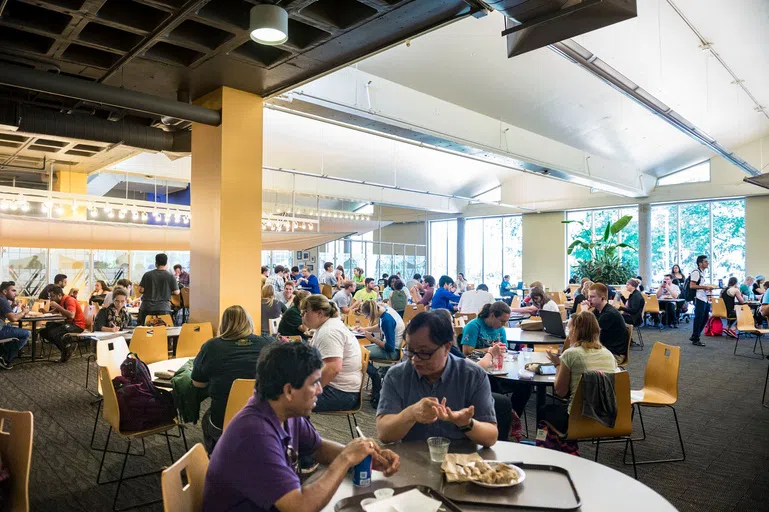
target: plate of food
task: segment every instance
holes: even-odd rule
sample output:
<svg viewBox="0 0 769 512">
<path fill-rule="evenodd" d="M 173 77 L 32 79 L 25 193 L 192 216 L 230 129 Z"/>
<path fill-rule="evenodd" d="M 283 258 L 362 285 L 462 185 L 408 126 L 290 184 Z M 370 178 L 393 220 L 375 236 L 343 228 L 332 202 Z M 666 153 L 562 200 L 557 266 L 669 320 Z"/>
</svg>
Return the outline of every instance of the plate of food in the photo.
<svg viewBox="0 0 769 512">
<path fill-rule="evenodd" d="M 497 461 L 483 460 L 484 461 L 472 462 L 463 468 L 468 477 L 470 482 L 483 487 L 492 488 L 500 488 L 511 487 L 522 483 L 525 479 L 525 472 L 520 468 L 516 466 Z"/>
</svg>

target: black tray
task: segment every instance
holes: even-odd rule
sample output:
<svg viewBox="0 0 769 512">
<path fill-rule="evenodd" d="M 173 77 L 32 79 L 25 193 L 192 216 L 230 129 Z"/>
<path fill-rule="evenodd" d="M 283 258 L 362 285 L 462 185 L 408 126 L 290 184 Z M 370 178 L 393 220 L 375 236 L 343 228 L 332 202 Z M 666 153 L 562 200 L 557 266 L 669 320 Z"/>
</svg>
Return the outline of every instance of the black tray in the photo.
<svg viewBox="0 0 769 512">
<path fill-rule="evenodd" d="M 444 503 L 438 512 L 459 512 L 463 511 L 442 494 L 429 487 L 422 485 L 413 485 L 393 488 L 395 495 L 415 489 L 432 498 Z M 360 494 L 343 499 L 336 503 L 334 509 L 337 512 L 360 512 L 362 509 L 360 503 L 365 499 L 375 497 L 373 491 L 369 493 Z"/>
<path fill-rule="evenodd" d="M 449 483 L 444 479 L 441 491 L 448 499 L 458 503 L 482 504 L 515 508 L 525 508 L 529 509 L 570 511 L 579 509 L 581 505 L 581 499 L 567 470 L 558 466 L 522 463 L 518 462 L 505 462 L 508 464 L 518 466 L 526 472 L 526 479 L 521 484 L 511 487 L 494 489 L 479 486 L 470 482 L 461 482 Z"/>
</svg>

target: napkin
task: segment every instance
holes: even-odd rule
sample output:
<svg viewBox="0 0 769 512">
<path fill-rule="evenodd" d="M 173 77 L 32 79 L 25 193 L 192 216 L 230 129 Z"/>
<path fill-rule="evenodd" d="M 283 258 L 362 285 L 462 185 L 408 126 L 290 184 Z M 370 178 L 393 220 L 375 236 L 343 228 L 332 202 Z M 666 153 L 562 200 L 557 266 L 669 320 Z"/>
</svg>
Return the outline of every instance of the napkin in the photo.
<svg viewBox="0 0 769 512">
<path fill-rule="evenodd" d="M 417 489 L 413 489 L 408 491 L 383 500 L 380 500 L 365 506 L 364 509 L 367 512 L 436 512 L 442 507 L 442 502 L 429 497 L 425 495 Z"/>
<path fill-rule="evenodd" d="M 466 454 L 448 453 L 444 458 L 444 460 L 441 465 L 441 469 L 446 475 L 447 482 L 458 482 L 469 481 L 470 479 L 464 475 L 460 475 L 457 470 L 457 466 L 466 466 L 474 462 L 483 461 L 483 458 L 477 453 Z"/>
</svg>

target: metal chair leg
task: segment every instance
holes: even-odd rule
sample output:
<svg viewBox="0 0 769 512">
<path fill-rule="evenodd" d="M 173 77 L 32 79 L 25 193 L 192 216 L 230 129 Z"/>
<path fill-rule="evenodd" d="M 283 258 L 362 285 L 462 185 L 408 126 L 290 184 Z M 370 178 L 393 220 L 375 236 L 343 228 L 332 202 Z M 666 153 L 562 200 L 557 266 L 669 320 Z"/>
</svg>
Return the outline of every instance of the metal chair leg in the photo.
<svg viewBox="0 0 769 512">
<path fill-rule="evenodd" d="M 172 466 L 175 461 L 171 446 L 170 439 L 168 435 L 168 431 L 164 432 L 167 443 L 167 445 L 171 459 L 171 462 Z"/>
<path fill-rule="evenodd" d="M 117 510 L 117 503 L 121 486 L 122 486 L 123 479 L 131 445 L 131 439 L 129 439 L 127 448 L 125 453 L 120 475 L 118 481 L 118 483 L 113 502 L 112 510 L 115 511 Z"/>
<path fill-rule="evenodd" d="M 353 439 L 355 439 L 355 436 L 353 428 L 351 419 L 349 414 L 345 417 L 347 417 L 348 424 L 350 431 L 352 440 Z"/>
<path fill-rule="evenodd" d="M 684 445 L 676 410 L 673 406 L 667 405 L 673 412 L 676 427 L 680 445 L 682 452 L 682 456 L 679 458 L 642 461 L 635 461 L 635 458 L 633 454 L 633 464 L 647 464 L 660 463 L 684 461 L 686 457 Z M 643 438 L 631 438 L 631 451 L 632 449 L 632 441 L 642 441 L 646 439 L 645 431 L 643 428 L 643 421 L 641 420 L 643 434 Z M 623 457 L 623 464 L 628 465 L 626 460 L 627 450 L 627 445 Z M 638 406 L 639 418 L 641 418 L 641 408 L 640 404 L 635 404 Z"/>
<path fill-rule="evenodd" d="M 631 451 L 631 455 L 633 464 L 634 477 L 637 481 L 638 479 L 637 468 L 634 450 L 633 441 L 631 438 L 628 438 L 628 442 L 630 446 Z"/>
<path fill-rule="evenodd" d="M 768 406 L 765 401 L 766 397 L 767 384 L 769 384 L 769 365 L 767 368 L 767 372 L 765 380 L 765 384 L 763 392 L 762 401 L 762 406 L 766 408 L 769 408 L 769 404 Z"/>
<path fill-rule="evenodd" d="M 593 461 L 598 462 L 598 456 L 600 443 L 600 439 L 596 439 L 595 457 Z"/>
</svg>

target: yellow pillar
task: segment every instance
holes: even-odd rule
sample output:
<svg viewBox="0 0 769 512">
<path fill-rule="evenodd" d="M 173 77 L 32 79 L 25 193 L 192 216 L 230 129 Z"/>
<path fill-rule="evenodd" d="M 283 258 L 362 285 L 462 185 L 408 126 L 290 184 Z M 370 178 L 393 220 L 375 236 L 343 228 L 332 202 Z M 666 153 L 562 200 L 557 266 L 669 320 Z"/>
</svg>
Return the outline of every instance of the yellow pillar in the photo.
<svg viewBox="0 0 769 512">
<path fill-rule="evenodd" d="M 53 191 L 76 194 L 87 194 L 87 182 L 88 174 L 70 171 L 56 171 L 54 174 Z M 58 218 L 67 219 L 74 219 L 85 220 L 86 216 L 86 208 L 83 206 L 78 208 L 78 212 L 72 211 L 70 207 L 65 207 L 65 212 Z"/>
<path fill-rule="evenodd" d="M 263 99 L 255 95 L 224 87 L 198 100 L 197 104 L 222 110 L 222 124 L 216 127 L 194 123 L 192 129 L 191 208 L 191 268 L 194 284 L 190 290 L 191 321 L 210 321 L 216 328 L 225 309 L 232 305 L 242 305 L 253 317 L 256 332 L 260 332 L 260 279 L 259 267 L 261 244 Z"/>
</svg>

